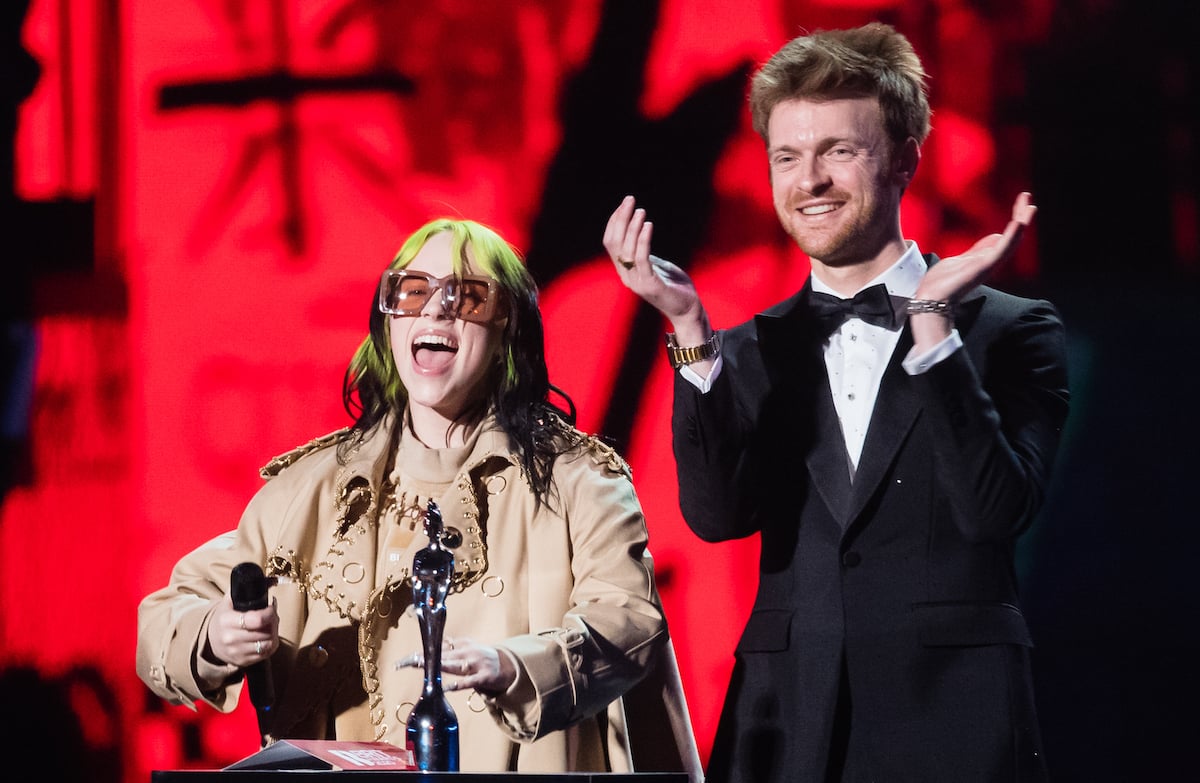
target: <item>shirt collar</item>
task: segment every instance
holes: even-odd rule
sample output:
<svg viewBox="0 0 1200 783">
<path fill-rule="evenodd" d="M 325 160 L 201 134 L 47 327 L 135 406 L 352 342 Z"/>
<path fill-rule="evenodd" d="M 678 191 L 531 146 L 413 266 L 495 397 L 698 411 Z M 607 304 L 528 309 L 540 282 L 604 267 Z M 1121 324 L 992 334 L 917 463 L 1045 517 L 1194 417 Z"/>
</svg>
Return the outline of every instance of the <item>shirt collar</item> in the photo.
<svg viewBox="0 0 1200 783">
<path fill-rule="evenodd" d="M 927 269 L 927 264 L 916 242 L 912 240 L 907 240 L 907 249 L 893 265 L 863 286 L 861 290 L 880 283 L 884 284 L 892 296 L 911 298 L 914 294 Z M 812 290 L 839 296 L 833 289 L 824 283 L 816 275 L 810 275 Z"/>
</svg>

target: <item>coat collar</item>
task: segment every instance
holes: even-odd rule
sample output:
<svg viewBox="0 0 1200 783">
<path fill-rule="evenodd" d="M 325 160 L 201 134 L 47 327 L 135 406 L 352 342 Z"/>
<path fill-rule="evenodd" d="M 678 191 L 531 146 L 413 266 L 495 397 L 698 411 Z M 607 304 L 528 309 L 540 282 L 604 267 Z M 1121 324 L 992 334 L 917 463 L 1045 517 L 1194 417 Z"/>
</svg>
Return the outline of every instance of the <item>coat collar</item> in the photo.
<svg viewBox="0 0 1200 783">
<path fill-rule="evenodd" d="M 389 414 L 362 435 L 342 431 L 318 440 L 321 446 L 340 448 L 342 457 L 332 481 L 332 510 L 327 505 L 317 511 L 321 516 L 331 512 L 332 524 L 319 525 L 327 539 L 317 542 L 319 556 L 311 564 L 297 560 L 294 553 L 283 550 L 273 553 L 270 566 L 274 575 L 288 574 L 302 584 L 311 597 L 324 601 L 335 614 L 361 621 L 367 606 L 379 601 L 379 593 L 388 591 L 405 576 L 375 573 L 381 543 L 379 532 L 380 513 L 395 488 L 387 481 L 399 443 L 399 418 Z M 484 474 L 501 470 L 509 464 L 519 464 L 509 449 L 507 434 L 489 416 L 452 485 L 440 499 L 448 526 L 464 515 L 478 517 L 478 500 L 475 496 L 475 485 L 482 480 L 489 493 L 492 488 Z M 278 473 L 299 460 L 293 453 L 314 451 L 310 443 L 273 461 L 270 465 L 284 464 L 274 472 Z"/>
</svg>

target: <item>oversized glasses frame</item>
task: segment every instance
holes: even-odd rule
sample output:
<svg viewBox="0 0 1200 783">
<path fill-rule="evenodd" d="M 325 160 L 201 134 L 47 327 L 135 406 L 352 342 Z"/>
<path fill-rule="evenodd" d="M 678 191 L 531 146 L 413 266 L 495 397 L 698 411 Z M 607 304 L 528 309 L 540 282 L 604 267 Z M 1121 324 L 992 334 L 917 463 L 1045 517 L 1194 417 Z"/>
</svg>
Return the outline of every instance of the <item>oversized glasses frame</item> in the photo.
<svg viewBox="0 0 1200 783">
<path fill-rule="evenodd" d="M 389 269 L 382 274 L 378 306 L 382 313 L 404 317 L 418 317 L 436 290 L 441 292 L 442 308 L 461 320 L 483 323 L 489 322 L 495 317 L 502 293 L 496 280 L 485 275 L 450 275 L 440 278 L 424 272 L 405 269 Z"/>
</svg>

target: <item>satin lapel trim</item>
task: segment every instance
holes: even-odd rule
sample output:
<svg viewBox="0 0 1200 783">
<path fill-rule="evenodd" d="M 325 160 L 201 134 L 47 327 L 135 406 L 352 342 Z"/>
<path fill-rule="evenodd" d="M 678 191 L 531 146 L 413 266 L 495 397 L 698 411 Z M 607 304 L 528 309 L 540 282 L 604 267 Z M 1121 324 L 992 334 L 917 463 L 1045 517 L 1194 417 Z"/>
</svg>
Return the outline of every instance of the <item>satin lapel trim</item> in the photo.
<svg viewBox="0 0 1200 783">
<path fill-rule="evenodd" d="M 820 386 L 816 396 L 817 422 L 816 442 L 808 454 L 806 461 L 813 484 L 843 530 L 847 527 L 847 510 L 851 502 L 853 488 L 851 484 L 849 457 L 845 445 L 845 440 L 832 398 L 826 375 L 822 373 L 818 382 Z"/>
<path fill-rule="evenodd" d="M 802 312 L 798 308 L 802 297 L 811 286 L 807 282 L 800 292 L 754 317 L 758 346 L 764 365 L 772 384 L 783 385 L 794 382 L 793 376 L 798 376 L 803 362 L 811 356 L 811 350 L 806 353 L 803 348 L 808 343 L 810 333 Z M 765 398 L 771 390 L 763 390 Z"/>
<path fill-rule="evenodd" d="M 848 519 L 852 522 L 860 515 L 894 461 L 919 416 L 921 407 L 912 387 L 911 379 L 902 366 L 902 361 L 912 347 L 912 337 L 906 325 L 882 379 L 852 490 Z"/>
<path fill-rule="evenodd" d="M 844 529 L 851 495 L 849 463 L 844 439 L 829 388 L 821 341 L 816 330 L 799 307 L 799 302 L 812 285 L 808 281 L 800 293 L 755 318 L 759 346 L 773 388 L 802 404 L 809 399 L 812 410 L 801 412 L 814 416 L 813 443 L 804 445 L 805 461 L 813 485 L 833 516 Z M 764 399 L 775 393 L 771 388 L 763 391 Z"/>
</svg>

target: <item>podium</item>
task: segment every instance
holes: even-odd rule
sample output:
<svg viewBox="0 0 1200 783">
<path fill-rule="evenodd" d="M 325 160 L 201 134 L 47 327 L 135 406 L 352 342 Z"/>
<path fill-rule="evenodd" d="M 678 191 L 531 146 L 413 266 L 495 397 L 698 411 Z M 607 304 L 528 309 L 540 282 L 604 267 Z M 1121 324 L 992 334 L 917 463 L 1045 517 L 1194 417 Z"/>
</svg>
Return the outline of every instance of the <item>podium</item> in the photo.
<svg viewBox="0 0 1200 783">
<path fill-rule="evenodd" d="M 531 773 L 428 772 L 412 770 L 204 770 L 200 771 L 152 771 L 150 783 L 688 783 L 688 774 L 680 772 L 606 773 L 595 772 Z"/>
<path fill-rule="evenodd" d="M 596 772 L 536 773 L 431 772 L 414 769 L 412 751 L 381 742 L 310 740 L 281 740 L 223 769 L 159 771 L 151 772 L 151 783 L 688 783 L 688 774 L 681 772 L 604 773 Z"/>
</svg>

